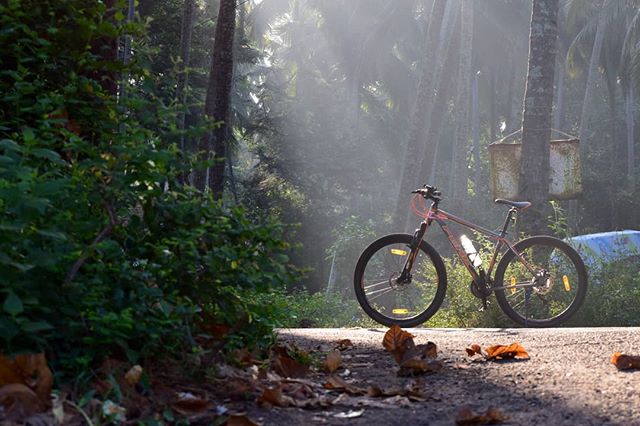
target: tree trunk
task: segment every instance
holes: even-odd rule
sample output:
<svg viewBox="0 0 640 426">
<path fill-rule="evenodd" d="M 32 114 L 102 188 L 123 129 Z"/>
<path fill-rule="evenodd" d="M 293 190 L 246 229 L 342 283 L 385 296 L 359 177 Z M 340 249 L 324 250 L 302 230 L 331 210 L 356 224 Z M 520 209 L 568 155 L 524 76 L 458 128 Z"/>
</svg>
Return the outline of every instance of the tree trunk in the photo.
<svg viewBox="0 0 640 426">
<path fill-rule="evenodd" d="M 460 59 L 458 75 L 458 92 L 455 107 L 455 143 L 453 151 L 453 174 L 452 197 L 457 207 L 463 210 L 467 200 L 468 170 L 467 156 L 469 137 L 469 118 L 470 92 L 472 61 L 473 25 L 473 3 L 464 0 L 461 5 L 461 32 Z"/>
<path fill-rule="evenodd" d="M 184 0 L 180 39 L 179 61 L 179 67 L 176 85 L 176 99 L 184 108 L 186 105 L 186 90 L 188 86 L 188 69 L 190 65 L 190 55 L 193 24 L 193 18 L 195 7 L 195 0 Z M 182 132 L 185 127 L 185 112 L 181 111 L 178 116 L 178 127 Z M 181 151 L 186 151 L 185 138 L 181 133 L 180 142 Z"/>
<path fill-rule="evenodd" d="M 495 69 L 488 69 L 491 74 L 489 77 L 490 83 L 490 117 L 489 122 L 490 140 L 489 138 L 490 144 L 496 140 L 496 129 L 497 125 L 496 106 L 496 73 Z"/>
<path fill-rule="evenodd" d="M 438 84 L 438 88 L 428 121 L 430 124 L 426 130 L 425 145 L 425 152 L 422 158 L 420 176 L 424 177 L 430 184 L 435 185 L 436 167 L 440 141 L 440 135 L 444 119 L 444 115 L 448 108 L 448 103 L 453 81 L 454 72 L 449 72 L 445 73 L 441 72 Z M 450 40 L 446 42 L 447 50 L 442 52 L 446 54 L 446 58 L 442 69 L 447 70 L 455 70 L 460 44 L 460 36 L 459 32 L 460 24 L 460 19 L 450 22 L 453 30 L 446 35 Z M 453 17 L 458 18 L 457 10 Z"/>
<path fill-rule="evenodd" d="M 204 111 L 205 115 L 219 124 L 213 131 L 209 132 L 200 140 L 199 149 L 201 161 L 213 156 L 214 163 L 211 167 L 207 182 L 206 173 L 201 172 L 197 173 L 196 187 L 201 190 L 205 190 L 207 184 L 214 198 L 220 198 L 223 192 L 226 149 L 227 142 L 226 138 L 229 114 L 230 100 L 233 72 L 233 43 L 235 31 L 236 11 L 236 0 L 220 0 L 220 3 L 215 33 L 213 56 L 210 70 Z"/>
<path fill-rule="evenodd" d="M 473 76 L 471 100 L 471 125 L 474 163 L 474 172 L 475 194 L 477 198 L 479 196 L 480 174 L 480 142 L 479 137 L 480 133 L 479 128 L 479 101 L 478 90 L 480 71 L 477 71 Z"/>
<path fill-rule="evenodd" d="M 634 133 L 634 99 L 633 84 L 630 82 L 625 102 L 626 125 L 627 163 L 627 180 L 630 186 L 630 188 L 633 192 L 635 180 L 635 151 L 634 146 L 635 142 Z"/>
<path fill-rule="evenodd" d="M 564 61 L 562 59 L 558 59 L 556 64 L 558 68 L 556 73 L 557 77 L 556 82 L 556 103 L 555 107 L 553 125 L 555 129 L 561 130 L 564 126 L 564 93 L 565 71 Z"/>
<path fill-rule="evenodd" d="M 589 110 L 592 106 L 593 93 L 597 79 L 599 62 L 605 33 L 604 13 L 602 12 L 608 0 L 601 4 L 598 13 L 598 19 L 595 37 L 588 68 L 587 75 L 587 79 L 585 89 L 585 93 L 583 101 L 579 127 L 579 136 L 581 143 L 583 153 L 587 152 L 590 147 L 590 135 L 587 135 L 589 115 Z M 581 157 L 586 159 L 585 154 Z"/>
<path fill-rule="evenodd" d="M 546 219 L 549 185 L 549 143 L 551 131 L 554 73 L 557 49 L 559 0 L 534 0 L 533 4 L 529 43 L 529 57 L 526 92 L 525 90 L 522 130 L 522 155 L 519 192 L 521 197 L 532 202 L 533 206 L 527 211 L 526 219 L 521 226 L 522 230 L 531 234 L 547 233 Z"/>
<path fill-rule="evenodd" d="M 411 191 L 424 182 L 419 181 L 424 178 L 417 175 L 419 169 L 423 144 L 421 138 L 424 120 L 429 112 L 429 104 L 433 98 L 433 84 L 435 69 L 434 64 L 438 62 L 437 51 L 441 25 L 447 0 L 435 0 L 424 45 L 422 69 L 417 91 L 416 101 L 413 112 L 404 157 L 403 168 L 398 197 L 393 218 L 395 228 L 404 230 L 408 221 L 407 201 Z"/>
</svg>

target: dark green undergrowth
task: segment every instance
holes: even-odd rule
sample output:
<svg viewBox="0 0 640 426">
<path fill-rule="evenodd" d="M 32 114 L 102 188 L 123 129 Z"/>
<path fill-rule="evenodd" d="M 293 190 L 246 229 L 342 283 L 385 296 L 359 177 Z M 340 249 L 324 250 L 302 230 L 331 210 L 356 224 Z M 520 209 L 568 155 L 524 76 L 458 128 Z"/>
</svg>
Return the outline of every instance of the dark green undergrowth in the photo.
<svg viewBox="0 0 640 426">
<path fill-rule="evenodd" d="M 120 14 L 111 15 L 102 2 L 13 1 L 0 4 L 0 249 L 0 342 L 3 354 L 44 350 L 59 376 L 84 371 L 109 356 L 137 363 L 149 356 L 179 355 L 195 345 L 194 336 L 201 331 L 194 326 L 202 316 L 212 323 L 233 325 L 226 339 L 238 346 L 258 346 L 270 343 L 275 322 L 273 308 L 255 303 L 255 295 L 285 288 L 295 277 L 286 255 L 290 248 L 283 238 L 283 225 L 274 221 L 253 222 L 241 207 L 228 207 L 180 182 L 186 168 L 196 166 L 174 146 L 178 108 L 153 94 L 159 78 L 148 71 L 144 25 L 124 22 Z M 131 63 L 126 66 L 112 56 L 115 39 L 127 32 L 137 39 Z M 125 92 L 115 93 L 114 82 L 126 75 Z"/>
</svg>

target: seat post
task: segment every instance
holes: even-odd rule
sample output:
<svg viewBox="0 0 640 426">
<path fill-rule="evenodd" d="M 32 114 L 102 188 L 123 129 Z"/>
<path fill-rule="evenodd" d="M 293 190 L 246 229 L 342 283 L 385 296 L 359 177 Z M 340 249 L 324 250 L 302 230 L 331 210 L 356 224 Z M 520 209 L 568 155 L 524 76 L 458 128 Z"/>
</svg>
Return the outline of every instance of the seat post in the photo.
<svg viewBox="0 0 640 426">
<path fill-rule="evenodd" d="M 503 237 L 507 234 L 507 232 L 509 225 L 510 221 L 512 221 L 515 214 L 517 214 L 517 210 L 515 207 L 511 207 L 509 210 L 504 223 L 503 228 L 500 235 Z"/>
</svg>

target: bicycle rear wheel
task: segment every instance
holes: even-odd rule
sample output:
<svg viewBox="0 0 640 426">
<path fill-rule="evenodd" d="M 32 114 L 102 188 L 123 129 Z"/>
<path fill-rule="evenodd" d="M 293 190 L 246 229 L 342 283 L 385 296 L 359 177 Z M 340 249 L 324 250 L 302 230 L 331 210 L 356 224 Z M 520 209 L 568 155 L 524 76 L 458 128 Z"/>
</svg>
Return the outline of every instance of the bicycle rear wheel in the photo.
<svg viewBox="0 0 640 426">
<path fill-rule="evenodd" d="M 422 240 L 412 271 L 412 277 L 409 283 L 403 284 L 396 282 L 402 271 L 410 252 L 410 244 L 413 237 L 407 234 L 391 234 L 375 241 L 364 250 L 357 263 L 354 276 L 354 284 L 356 297 L 363 310 L 374 320 L 386 326 L 397 324 L 403 327 L 414 327 L 426 321 L 435 314 L 444 299 L 446 291 L 446 271 L 442 259 L 432 246 Z"/>
<path fill-rule="evenodd" d="M 506 315 L 514 321 L 527 327 L 551 327 L 560 325 L 571 317 L 583 303 L 587 292 L 587 273 L 583 262 L 578 253 L 566 243 L 554 237 L 536 236 L 519 241 L 514 247 L 521 254 L 531 269 L 511 251 L 506 252 L 496 269 L 495 287 L 508 287 L 495 290 L 497 302 Z"/>
</svg>

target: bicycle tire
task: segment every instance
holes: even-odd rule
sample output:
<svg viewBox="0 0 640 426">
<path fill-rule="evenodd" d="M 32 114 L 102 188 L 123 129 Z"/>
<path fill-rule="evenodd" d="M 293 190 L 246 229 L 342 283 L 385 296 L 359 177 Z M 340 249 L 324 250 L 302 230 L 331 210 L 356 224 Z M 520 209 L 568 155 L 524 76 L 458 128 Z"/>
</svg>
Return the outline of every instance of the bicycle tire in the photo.
<svg viewBox="0 0 640 426">
<path fill-rule="evenodd" d="M 399 275 L 409 250 L 413 236 L 406 234 L 389 234 L 371 243 L 362 253 L 356 265 L 354 276 L 354 287 L 357 300 L 366 314 L 375 321 L 386 326 L 396 324 L 402 327 L 414 327 L 423 323 L 436 313 L 443 301 L 446 293 L 447 283 L 446 270 L 443 260 L 434 248 L 423 240 L 419 247 L 419 253 L 414 264 L 414 278 L 410 284 L 399 285 L 392 279 Z M 380 296 L 374 296 L 372 292 L 384 296 L 385 306 L 373 301 Z M 376 275 L 376 284 L 367 284 L 371 277 Z M 377 290 L 368 291 L 372 286 L 379 286 Z M 394 306 L 389 310 L 390 303 Z"/>
<path fill-rule="evenodd" d="M 541 263 L 546 260 L 550 264 L 542 266 L 549 272 L 542 278 L 537 278 L 524 268 L 522 263 L 511 250 L 507 251 L 497 266 L 494 287 L 504 287 L 505 275 L 513 283 L 538 283 L 532 286 L 508 289 L 495 289 L 496 299 L 501 309 L 511 320 L 526 327 L 554 327 L 562 324 L 575 314 L 583 303 L 587 292 L 588 281 L 586 268 L 579 254 L 568 244 L 554 237 L 546 236 L 534 236 L 521 241 L 514 245 L 516 250 L 524 255 L 528 262 L 536 265 L 538 271 L 542 271 Z M 524 304 L 524 316 L 521 310 Z M 534 315 L 541 316 L 537 319 Z"/>
</svg>

